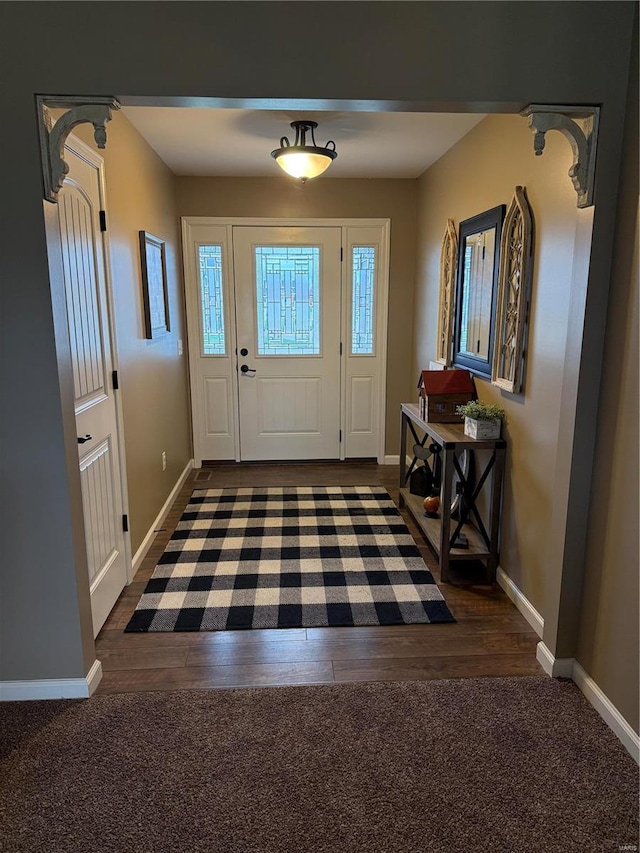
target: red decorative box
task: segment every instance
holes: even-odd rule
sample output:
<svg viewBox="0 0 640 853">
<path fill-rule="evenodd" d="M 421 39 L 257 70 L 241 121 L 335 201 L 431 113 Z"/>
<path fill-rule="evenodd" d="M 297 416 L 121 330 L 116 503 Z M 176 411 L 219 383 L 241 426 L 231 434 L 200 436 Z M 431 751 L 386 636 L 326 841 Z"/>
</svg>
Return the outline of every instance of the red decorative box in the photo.
<svg viewBox="0 0 640 853">
<path fill-rule="evenodd" d="M 462 423 L 462 418 L 456 412 L 456 407 L 475 399 L 476 395 L 473 378 L 468 370 L 460 369 L 451 370 L 422 370 L 418 383 L 419 395 L 419 414 L 423 420 L 435 423 Z"/>
</svg>

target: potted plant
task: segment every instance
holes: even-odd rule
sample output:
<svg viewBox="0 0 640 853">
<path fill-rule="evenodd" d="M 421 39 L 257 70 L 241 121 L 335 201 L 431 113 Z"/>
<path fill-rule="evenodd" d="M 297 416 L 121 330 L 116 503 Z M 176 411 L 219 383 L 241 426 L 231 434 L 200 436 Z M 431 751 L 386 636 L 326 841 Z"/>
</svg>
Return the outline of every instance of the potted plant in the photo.
<svg viewBox="0 0 640 853">
<path fill-rule="evenodd" d="M 464 418 L 464 434 L 476 439 L 500 439 L 501 425 L 505 418 L 505 410 L 497 405 L 488 405 L 476 400 L 456 407 L 456 412 Z"/>
</svg>

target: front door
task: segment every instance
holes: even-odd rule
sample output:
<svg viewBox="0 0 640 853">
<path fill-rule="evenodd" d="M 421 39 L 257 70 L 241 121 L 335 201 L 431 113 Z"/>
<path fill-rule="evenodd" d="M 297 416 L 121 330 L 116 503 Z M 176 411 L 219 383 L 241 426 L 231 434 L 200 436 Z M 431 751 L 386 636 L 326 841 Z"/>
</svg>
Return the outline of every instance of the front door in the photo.
<svg viewBox="0 0 640 853">
<path fill-rule="evenodd" d="M 127 581 L 126 560 L 123 526 L 123 504 L 116 408 L 112 380 L 112 357 L 109 328 L 104 247 L 100 226 L 101 200 L 98 157 L 75 141 L 65 146 L 65 159 L 70 168 L 58 197 L 58 209 L 69 337 L 74 383 L 74 397 L 78 443 L 78 459 L 81 481 L 94 636 L 98 633 Z"/>
<path fill-rule="evenodd" d="M 182 222 L 195 466 L 206 460 L 279 460 L 373 458 L 384 459 L 389 222 L 385 220 L 258 220 L 185 217 Z"/>
<path fill-rule="evenodd" d="M 338 459 L 340 454 L 341 229 L 337 227 L 250 227 L 234 226 L 233 231 L 236 306 L 240 448 L 242 460 Z"/>
</svg>

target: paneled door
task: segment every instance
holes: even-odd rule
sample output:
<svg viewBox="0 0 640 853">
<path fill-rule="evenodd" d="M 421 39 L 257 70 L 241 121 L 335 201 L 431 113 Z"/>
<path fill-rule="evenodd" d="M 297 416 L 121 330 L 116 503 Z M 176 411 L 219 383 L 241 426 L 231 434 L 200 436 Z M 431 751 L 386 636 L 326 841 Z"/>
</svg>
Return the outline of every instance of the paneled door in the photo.
<svg viewBox="0 0 640 853">
<path fill-rule="evenodd" d="M 117 417 L 112 378 L 112 359 L 107 298 L 105 252 L 100 226 L 101 190 L 99 169 L 101 161 L 91 150 L 74 141 L 65 146 L 65 158 L 70 168 L 58 200 L 58 210 L 70 349 L 73 372 L 75 410 L 78 441 L 78 460 L 81 482 L 94 635 L 98 633 L 127 581 L 126 557 L 123 527 L 123 504 Z"/>
<path fill-rule="evenodd" d="M 233 252 L 235 273 L 240 450 L 242 460 L 338 459 L 340 455 L 341 228 L 337 227 L 233 227 Z"/>
</svg>

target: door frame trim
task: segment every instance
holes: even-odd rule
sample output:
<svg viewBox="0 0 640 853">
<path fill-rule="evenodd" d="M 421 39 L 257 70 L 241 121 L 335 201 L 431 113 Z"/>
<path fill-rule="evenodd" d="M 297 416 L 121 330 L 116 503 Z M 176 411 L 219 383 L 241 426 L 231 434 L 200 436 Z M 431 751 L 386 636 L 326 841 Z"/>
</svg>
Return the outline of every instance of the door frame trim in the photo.
<svg viewBox="0 0 640 853">
<path fill-rule="evenodd" d="M 109 230 L 101 232 L 103 250 L 105 281 L 105 292 L 107 308 L 107 325 L 109 333 L 111 354 L 112 369 L 119 372 L 114 296 L 112 282 Z M 96 151 L 84 143 L 75 134 L 69 134 L 64 146 L 96 168 L 98 173 L 98 183 L 101 209 L 105 211 L 109 223 L 106 188 L 104 160 Z M 129 509 L 123 409 L 121 392 L 114 393 L 116 420 L 116 437 L 118 445 L 118 464 L 120 476 L 122 507 L 123 514 L 130 516 Z M 132 563 L 131 535 L 129 531 L 123 531 L 125 565 L 127 585 L 132 582 L 134 573 Z"/>
<path fill-rule="evenodd" d="M 382 368 L 378 380 L 378 398 L 380 402 L 378 414 L 378 440 L 377 463 L 385 464 L 387 360 L 388 307 L 389 287 L 390 218 L 307 218 L 182 216 L 181 221 L 185 289 L 194 292 L 189 252 L 192 242 L 190 235 L 192 225 L 219 227 L 226 227 L 228 249 L 232 248 L 232 230 L 234 226 L 253 227 L 326 227 L 341 228 L 343 250 L 346 243 L 346 232 L 349 227 L 380 227 L 382 232 L 379 263 L 380 303 L 383 307 L 378 333 L 379 337 L 378 343 Z M 340 428 L 346 437 L 346 356 L 341 361 L 341 395 Z M 231 347 L 235 348 L 235 275 L 232 252 L 229 252 L 230 291 L 233 296 L 233 332 L 229 339 Z M 235 424 L 234 436 L 236 462 L 240 461 L 239 430 L 239 418 L 237 394 L 237 378 L 234 372 Z M 343 306 L 348 292 L 347 265 L 343 257 L 341 273 L 341 302 Z M 194 467 L 201 467 L 202 459 L 198 453 L 199 445 L 192 411 L 192 431 L 194 451 Z M 341 310 L 341 339 L 343 343 L 343 352 L 349 338 L 347 324 L 347 311 Z M 191 329 L 189 333 L 190 371 L 190 383 L 192 387 L 194 378 L 191 367 L 192 360 L 195 355 L 191 348 L 198 343 L 192 341 Z M 340 460 L 344 462 L 346 441 L 340 443 Z M 187 291 L 186 300 L 188 305 L 190 295 Z"/>
</svg>

